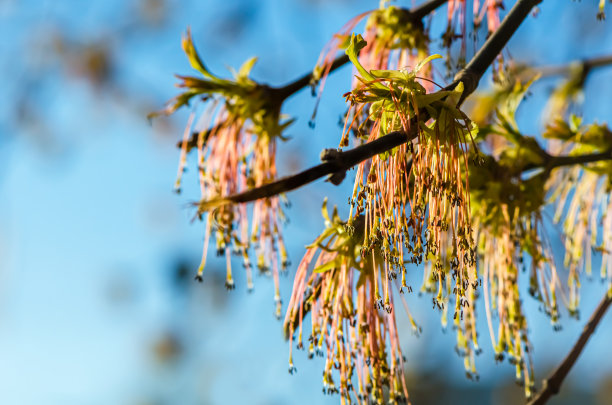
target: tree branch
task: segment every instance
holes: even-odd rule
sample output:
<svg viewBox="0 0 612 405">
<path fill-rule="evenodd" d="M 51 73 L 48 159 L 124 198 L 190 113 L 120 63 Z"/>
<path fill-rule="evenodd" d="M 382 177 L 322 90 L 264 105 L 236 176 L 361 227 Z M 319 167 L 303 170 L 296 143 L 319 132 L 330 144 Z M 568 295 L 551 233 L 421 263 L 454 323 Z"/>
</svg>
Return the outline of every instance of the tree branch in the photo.
<svg viewBox="0 0 612 405">
<path fill-rule="evenodd" d="M 289 97 L 298 92 L 312 83 L 314 77 L 313 72 L 310 72 L 290 83 L 282 87 L 275 88 L 279 98 L 283 100 Z M 332 63 L 329 73 L 333 72 L 344 65 L 349 62 L 348 56 L 344 54 L 337 57 Z"/>
<path fill-rule="evenodd" d="M 278 180 L 247 191 L 218 199 L 215 203 L 203 200 L 199 205 L 201 209 L 232 203 L 244 203 L 290 191 L 314 181 L 322 177 L 332 175 L 329 179 L 333 184 L 340 184 L 344 176 L 344 172 L 353 166 L 380 153 L 386 152 L 415 138 L 418 126 L 417 119 L 413 118 L 410 122 L 411 133 L 407 134 L 403 132 L 392 132 L 373 141 L 346 151 L 336 151 L 332 154 L 324 155 L 325 162 L 294 175 L 285 177 Z M 457 74 L 453 83 L 444 89 L 454 89 L 460 82 L 464 82 L 464 92 L 459 104 L 475 90 L 481 77 L 504 47 L 509 39 L 528 15 L 532 8 L 543 0 L 518 0 L 502 22 L 498 30 L 493 33 L 474 57 L 462 71 Z M 426 120 L 430 117 L 424 110 L 418 115 L 420 119 Z"/>
<path fill-rule="evenodd" d="M 612 160 L 612 149 L 607 151 L 596 153 L 580 155 L 558 156 L 550 155 L 542 149 L 539 150 L 543 153 L 541 155 L 544 161 L 541 165 L 531 164 L 524 167 L 521 171 L 522 173 L 535 169 L 542 168 L 548 171 L 560 167 L 564 166 L 581 165 L 603 161 Z"/>
<path fill-rule="evenodd" d="M 569 156 L 551 156 L 550 160 L 546 162 L 545 169 L 551 169 L 563 166 L 582 164 L 597 162 L 599 161 L 612 160 L 612 149 L 604 152 L 583 155 Z"/>
<path fill-rule="evenodd" d="M 328 175 L 328 180 L 335 184 L 340 184 L 347 170 L 361 162 L 383 152 L 390 150 L 415 138 L 417 126 L 413 125 L 409 133 L 398 131 L 392 132 L 373 141 L 346 151 L 340 151 L 333 149 L 325 149 L 322 154 L 323 163 L 291 176 L 284 177 L 276 181 L 230 196 L 224 197 L 216 203 L 202 202 L 199 207 L 212 207 L 232 203 L 243 203 L 280 194 L 300 187 Z"/>
<path fill-rule="evenodd" d="M 612 303 L 612 295 L 608 291 L 585 326 L 580 336 L 568 354 L 550 377 L 544 380 L 542 389 L 527 405 L 540 405 L 544 404 L 554 395 L 558 393 L 562 383 L 580 355 L 590 337 L 592 336 L 597 326 Z"/>
<path fill-rule="evenodd" d="M 560 65 L 546 66 L 534 69 L 540 73 L 542 77 L 548 77 L 552 76 L 565 75 L 570 73 L 573 66 L 581 66 L 585 75 L 595 68 L 607 66 L 612 64 L 612 55 L 606 55 L 602 56 L 589 58 Z"/>
</svg>

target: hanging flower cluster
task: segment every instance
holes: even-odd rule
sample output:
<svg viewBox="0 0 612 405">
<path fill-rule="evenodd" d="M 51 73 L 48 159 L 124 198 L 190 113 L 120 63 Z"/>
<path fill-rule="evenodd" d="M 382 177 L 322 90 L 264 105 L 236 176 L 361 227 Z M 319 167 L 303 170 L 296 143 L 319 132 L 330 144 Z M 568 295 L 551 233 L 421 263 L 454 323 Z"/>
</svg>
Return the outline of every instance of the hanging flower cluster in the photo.
<svg viewBox="0 0 612 405">
<path fill-rule="evenodd" d="M 369 123 L 360 124 L 368 127 L 367 141 L 371 141 L 394 131 L 411 132 L 413 124 L 417 135 L 414 143 L 404 144 L 391 151 L 374 157 L 358 166 L 349 219 L 343 224 L 335 213 L 332 221 L 326 213 L 327 229 L 308 250 L 298 270 L 284 326 L 290 339 L 298 329 L 298 347 L 302 346 L 302 320 L 309 311 L 312 318 L 311 350 L 328 351 L 323 387 L 330 392 L 337 390 L 332 379 L 332 367 L 340 370 L 340 392 L 345 399 L 352 389 L 359 400 L 370 397 L 377 402 L 383 401 L 383 386 L 389 386 L 391 402 L 406 397 L 401 374 L 401 359 L 393 308 L 393 282 L 399 292 L 413 290 L 406 283 L 406 263 L 429 263 L 424 289 L 435 293 L 434 304 L 441 308 L 452 298 L 456 303 L 455 318 L 458 329 L 458 350 L 470 356 L 470 375 L 475 375 L 472 350 L 476 336 L 473 304 L 478 285 L 475 264 L 476 258 L 469 213 L 466 152 L 468 143 L 476 129 L 457 106 L 463 90 L 462 83 L 456 89 L 429 94 L 419 82 L 418 73 L 435 55 L 420 62 L 411 70 L 366 70 L 356 56 L 367 45 L 360 35 L 352 35 L 346 53 L 359 73 L 359 86 L 345 95 L 350 104 L 351 118 L 365 113 Z M 355 368 L 360 385 L 355 390 L 350 382 Z M 345 142 L 351 124 L 346 124 L 341 145 Z M 290 356 L 290 369 L 294 365 Z"/>
<path fill-rule="evenodd" d="M 526 271 L 530 261 L 529 293 L 540 301 L 544 312 L 550 316 L 553 325 L 558 326 L 559 311 L 557 297 L 560 286 L 557 270 L 543 225 L 542 212 L 546 199 L 545 188 L 548 172 L 543 172 L 528 178 L 523 178 L 522 173 L 529 167 L 542 167 L 547 156 L 534 139 L 521 134 L 515 120 L 515 112 L 532 82 L 509 84 L 509 80 L 505 80 L 505 86 L 498 85 L 494 91 L 493 104 L 497 106 L 495 113 L 491 114 L 486 103 L 474 102 L 482 112 L 471 116 L 481 118 L 481 149 L 488 149 L 493 155 L 482 159 L 482 164 L 470 167 L 469 177 L 474 225 L 477 230 L 478 250 L 480 259 L 479 272 L 483 279 L 485 308 L 491 343 L 498 361 L 506 357 L 516 367 L 516 380 L 524 385 L 526 397 L 533 394 L 534 380 L 527 321 L 522 310 L 522 296 L 519 290 L 519 274 Z"/>
<path fill-rule="evenodd" d="M 434 278 L 440 279 L 440 286 L 445 273 L 453 277 L 457 285 L 457 296 L 464 296 L 468 284 L 476 282 L 474 268 L 475 258 L 469 214 L 469 194 L 465 174 L 467 167 L 465 156 L 467 142 L 475 128 L 456 106 L 463 90 L 461 83 L 455 90 L 428 94 L 417 79 L 417 72 L 430 60 L 439 56 L 430 57 L 415 66 L 414 71 L 366 70 L 357 59 L 357 53 L 365 45 L 361 36 L 355 36 L 346 52 L 359 71 L 361 84 L 346 96 L 353 110 L 359 113 L 366 110 L 371 127 L 367 141 L 371 141 L 393 131 L 402 131 L 408 134 L 412 130 L 411 125 L 418 125 L 416 142 L 399 146 L 390 152 L 376 156 L 358 166 L 355 185 L 351 200 L 350 222 L 361 215 L 365 215 L 364 248 L 362 254 L 366 255 L 375 248 L 380 249 L 384 258 L 387 277 L 395 277 L 398 269 L 402 275 L 402 287 L 406 287 L 404 263 L 409 262 L 419 264 L 425 260 L 435 264 Z M 418 115 L 420 111 L 426 111 L 432 119 L 426 124 Z M 389 305 L 390 298 L 385 291 L 383 305 Z M 413 118 L 417 119 L 416 124 L 410 124 Z M 443 295 L 441 286 L 437 296 Z M 450 267 L 443 266 L 445 260 Z M 376 292 L 381 300 L 380 290 Z"/>
<path fill-rule="evenodd" d="M 485 308 L 492 345 L 497 360 L 502 360 L 506 354 L 510 362 L 516 366 L 516 380 L 524 384 L 526 396 L 531 396 L 534 382 L 527 322 L 522 309 L 522 297 L 518 286 L 520 265 L 525 272 L 525 253 L 529 254 L 531 262 L 530 281 L 530 293 L 541 301 L 545 310 L 556 325 L 558 319 L 557 292 L 559 280 L 549 246 L 543 243 L 541 208 L 544 202 L 544 178 L 537 176 L 527 181 L 516 181 L 516 173 L 510 172 L 511 167 L 487 157 L 482 166 L 473 168 L 470 173 L 474 223 L 477 234 L 480 261 L 479 268 L 483 280 Z M 495 318 L 497 329 L 493 326 Z"/>
<path fill-rule="evenodd" d="M 250 59 L 234 75 L 234 80 L 220 78 L 209 72 L 198 55 L 188 31 L 182 42 L 183 48 L 192 66 L 203 77 L 177 76 L 180 80 L 178 87 L 186 89 L 183 93 L 172 99 L 162 113 L 169 114 L 198 97 L 206 104 L 197 124 L 193 125 L 195 111 L 191 116 L 182 141 L 180 162 L 175 188 L 180 191 L 182 176 L 187 164 L 187 154 L 192 148 L 197 150 L 198 174 L 202 203 L 198 204 L 198 216 L 206 220 L 203 254 L 196 278 L 201 280 L 206 261 L 210 237 L 214 235 L 218 255 L 226 255 L 227 269 L 226 288 L 234 288 L 230 257 L 232 253 L 240 254 L 243 258 L 247 276 L 247 288 L 252 289 L 252 265 L 249 256 L 250 248 L 254 248 L 257 257 L 256 264 L 260 271 L 267 273 L 271 270 L 274 277 L 277 314 L 280 318 L 279 270 L 287 266 L 287 255 L 281 232 L 281 222 L 284 217 L 279 197 L 273 197 L 259 200 L 254 203 L 250 230 L 246 205 L 216 204 L 227 196 L 270 182 L 276 178 L 276 139 L 282 139 L 282 132 L 293 120 L 281 122 L 280 106 L 282 102 L 269 87 L 257 83 L 248 77 L 256 59 Z"/>
<path fill-rule="evenodd" d="M 374 11 L 367 20 L 363 36 L 367 44 L 360 52 L 359 57 L 360 62 L 367 70 L 394 69 L 399 69 L 414 65 L 428 56 L 429 40 L 427 33 L 420 20 L 413 20 L 409 10 L 383 4 L 380 8 Z M 425 69 L 420 74 L 430 73 L 429 69 Z M 346 39 L 351 38 L 347 35 Z"/>
<path fill-rule="evenodd" d="M 554 221 L 563 223 L 565 254 L 564 265 L 569 271 L 568 279 L 569 295 L 568 310 L 572 313 L 577 313 L 579 304 L 580 273 L 584 271 L 589 277 L 592 272 L 593 252 L 601 254 L 601 278 L 612 286 L 612 163 L 608 160 L 585 165 L 559 169 L 552 174 L 550 186 L 553 191 L 551 199 L 557 206 Z M 560 148 L 565 156 L 605 153 L 612 154 L 612 133 L 605 124 L 581 125 L 581 119 L 573 116 L 568 124 L 560 119 L 550 124 L 544 134 L 545 138 L 561 141 L 563 146 Z"/>
<path fill-rule="evenodd" d="M 308 332 L 309 356 L 320 355 L 326 358 L 323 376 L 323 392 L 329 394 L 340 393 L 343 403 L 382 403 L 385 394 L 390 403 L 405 403 L 408 397 L 404 373 L 404 358 L 401 352 L 395 316 L 390 307 L 384 307 L 380 305 L 377 291 L 381 288 L 391 294 L 391 280 L 386 276 L 385 263 L 380 250 L 368 256 L 362 256 L 365 217 L 359 217 L 349 226 L 340 220 L 336 208 L 330 217 L 324 201 L 323 210 L 326 229 L 309 247 L 296 272 L 293 291 L 284 322 L 287 337 L 293 342 L 297 331 L 297 348 L 303 348 L 304 320 L 310 312 L 312 328 Z M 289 364 L 290 372 L 294 371 L 291 343 Z M 414 331 L 419 330 L 414 320 L 410 317 Z"/>
<path fill-rule="evenodd" d="M 567 306 L 570 314 L 577 315 L 580 297 L 580 273 L 585 272 L 589 277 L 592 272 L 593 253 L 601 254 L 601 278 L 612 286 L 612 220 L 608 213 L 612 207 L 612 165 L 608 159 L 599 162 L 558 169 L 551 174 L 549 186 L 553 191 L 550 199 L 556 206 L 554 222 L 563 224 L 565 254 L 564 265 L 569 271 L 567 284 L 569 291 Z M 575 63 L 570 66 L 565 79 L 557 86 L 550 96 L 545 115 L 547 125 L 543 137 L 548 140 L 548 149 L 557 155 L 606 154 L 612 153 L 612 133 L 605 124 L 582 125 L 582 120 L 571 113 L 580 105 L 584 98 L 583 89 L 589 69 L 585 64 Z M 600 2 L 600 13 L 603 19 L 604 2 Z"/>
<path fill-rule="evenodd" d="M 584 271 L 591 273 L 592 252 L 600 252 L 602 260 L 601 276 L 612 285 L 610 274 L 611 264 L 612 233 L 607 213 L 612 207 L 610 201 L 612 166 L 609 160 L 582 166 L 555 169 L 553 157 L 539 146 L 535 139 L 522 135 L 515 121 L 515 112 L 532 82 L 525 85 L 518 82 L 513 86 L 507 86 L 496 93 L 496 113 L 489 117 L 489 125 L 481 124 L 483 148 L 489 148 L 496 157 L 487 157 L 481 165 L 470 167 L 470 187 L 474 225 L 478 232 L 478 248 L 481 259 L 480 272 L 483 276 L 486 313 L 492 342 L 497 358 L 501 359 L 506 355 L 516 368 L 516 378 L 524 383 L 526 395 L 532 395 L 534 382 L 527 322 L 522 310 L 519 282 L 520 271 L 529 273 L 529 293 L 541 303 L 543 311 L 550 317 L 554 328 L 559 329 L 559 298 L 563 302 L 570 315 L 578 316 L 580 274 Z M 572 118 L 568 124 L 559 119 L 549 124 L 543 136 L 554 141 L 555 155 L 562 155 L 572 160 L 572 155 L 604 154 L 612 152 L 612 134 L 605 125 L 580 126 L 580 119 Z M 542 214 L 547 201 L 557 206 L 554 222 L 563 222 L 563 237 L 566 256 L 564 266 L 568 270 L 567 283 L 562 282 L 563 277 L 554 259 Z M 524 172 L 537 167 L 544 169 L 527 178 Z M 497 328 L 495 332 L 492 312 L 496 312 Z M 604 229 L 599 235 L 598 227 Z"/>
</svg>

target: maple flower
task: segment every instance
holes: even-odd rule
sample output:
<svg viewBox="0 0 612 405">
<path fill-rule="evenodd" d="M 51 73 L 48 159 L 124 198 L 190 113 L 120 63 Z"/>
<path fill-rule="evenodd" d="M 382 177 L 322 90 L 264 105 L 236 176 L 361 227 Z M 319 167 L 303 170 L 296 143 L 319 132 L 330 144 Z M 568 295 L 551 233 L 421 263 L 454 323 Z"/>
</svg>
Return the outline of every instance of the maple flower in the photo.
<svg viewBox="0 0 612 405">
<path fill-rule="evenodd" d="M 517 82 L 495 90 L 496 110 L 492 120 L 489 113 L 479 114 L 490 124 L 481 123 L 482 131 L 488 135 L 485 142 L 494 155 L 482 159 L 482 164 L 471 166 L 469 175 L 473 217 L 477 236 L 480 260 L 479 269 L 483 277 L 485 307 L 492 345 L 498 359 L 508 358 L 516 368 L 516 377 L 524 383 L 526 396 L 532 395 L 534 381 L 527 321 L 524 315 L 518 286 L 520 273 L 527 273 L 529 278 L 529 293 L 539 301 L 544 312 L 548 315 L 555 330 L 559 330 L 560 302 L 564 304 L 571 316 L 578 316 L 580 282 L 581 274 L 585 272 L 590 276 L 594 252 L 601 253 L 602 262 L 601 277 L 612 286 L 610 274 L 611 262 L 612 234 L 608 212 L 612 207 L 610 200 L 612 165 L 606 160 L 586 165 L 555 168 L 549 164 L 557 158 L 541 148 L 535 139 L 521 134 L 515 119 L 515 112 L 533 80 L 525 84 Z M 555 115 L 555 119 L 547 125 L 543 137 L 549 140 L 548 149 L 570 161 L 574 155 L 605 154 L 612 150 L 612 134 L 606 126 L 595 124 L 583 126 L 580 119 L 572 116 L 567 123 Z M 557 207 L 553 222 L 563 223 L 562 241 L 565 249 L 565 264 L 557 267 L 543 220 L 543 210 L 547 204 Z M 538 172 L 525 176 L 527 169 L 541 167 Z M 567 269 L 567 282 L 563 283 L 564 273 Z"/>
<path fill-rule="evenodd" d="M 600 274 L 602 280 L 606 280 L 612 286 L 612 220 L 612 199 L 611 195 L 612 185 L 612 163 L 608 160 L 581 166 L 582 165 L 557 170 L 551 177 L 550 186 L 553 191 L 550 199 L 557 205 L 554 221 L 563 224 L 565 253 L 564 265 L 569 269 L 568 279 L 569 295 L 568 309 L 570 313 L 577 314 L 580 297 L 580 274 L 584 272 L 590 277 L 592 270 L 593 253 L 601 254 L 602 258 Z M 568 155 L 591 153 L 610 153 L 612 149 L 612 131 L 604 124 L 582 125 L 582 120 L 572 115 L 569 124 L 560 119 L 549 124 L 543 136 L 561 143 L 557 149 Z"/>
<path fill-rule="evenodd" d="M 287 338 L 293 343 L 297 331 L 297 348 L 303 348 L 303 334 L 308 332 L 309 358 L 316 354 L 326 358 L 323 376 L 323 392 L 329 394 L 340 393 L 343 402 L 366 404 L 371 400 L 382 404 L 384 391 L 388 390 L 389 403 L 405 402 L 408 396 L 404 373 L 404 358 L 401 352 L 395 316 L 391 306 L 381 305 L 376 292 L 379 285 L 387 280 L 385 262 L 380 255 L 380 251 L 365 257 L 361 255 L 365 220 L 362 216 L 349 226 L 339 218 L 336 209 L 329 216 L 325 200 L 322 211 L 325 221 L 326 229 L 308 248 L 297 270 L 292 294 L 285 317 L 284 326 Z M 295 370 L 291 343 L 289 361 L 290 373 Z M 305 319 L 310 313 L 311 329 L 305 333 Z M 408 312 L 414 331 L 419 329 Z"/>
<path fill-rule="evenodd" d="M 412 70 L 367 70 L 357 57 L 367 44 L 360 35 L 353 35 L 345 51 L 359 73 L 356 87 L 344 96 L 351 105 L 340 146 L 345 146 L 354 117 L 363 116 L 367 118 L 356 127 L 368 142 L 394 131 L 411 132 L 411 125 L 418 125 L 416 141 L 397 147 L 360 164 L 357 168 L 349 218 L 343 229 L 352 236 L 349 261 L 343 266 L 359 268 L 356 263 L 372 263 L 375 272 L 369 278 L 369 302 L 378 308 L 393 313 L 393 283 L 401 274 L 401 283 L 397 283 L 397 291 L 411 290 L 406 281 L 406 263 L 427 263 L 423 290 L 434 294 L 433 304 L 444 311 L 450 299 L 455 301 L 454 322 L 457 329 L 457 351 L 465 357 L 469 376 L 476 377 L 474 354 L 478 351 L 474 306 L 478 287 L 475 250 L 470 217 L 469 190 L 467 179 L 467 146 L 477 129 L 457 107 L 464 86 L 460 84 L 453 90 L 443 90 L 429 95 L 417 75 L 437 54 L 416 64 Z M 327 267 L 341 268 L 342 256 L 327 257 L 327 252 L 320 255 Z M 355 241 L 359 241 L 359 258 L 353 258 Z M 297 280 L 293 291 L 299 298 L 302 294 Z M 338 272 L 318 276 L 325 280 L 330 277 L 339 277 Z M 384 327 L 391 335 L 396 328 L 390 323 Z M 313 259 L 307 255 L 304 260 L 308 263 Z M 362 279 L 367 272 L 361 270 Z"/>
<path fill-rule="evenodd" d="M 360 112 L 366 110 L 369 121 L 368 142 L 394 131 L 410 132 L 411 119 L 418 116 L 420 110 L 425 110 L 432 119 L 427 123 L 420 122 L 415 142 L 401 145 L 390 152 L 378 155 L 360 164 L 357 169 L 355 185 L 351 199 L 351 212 L 348 223 L 361 215 L 365 215 L 364 246 L 362 254 L 366 255 L 374 248 L 381 249 L 389 279 L 398 269 L 402 276 L 402 287 L 406 286 L 404 265 L 408 262 L 419 264 L 425 260 L 437 263 L 435 272 L 444 271 L 452 275 L 458 285 L 475 282 L 475 265 L 474 245 L 469 217 L 469 197 L 466 176 L 465 146 L 475 129 L 466 117 L 455 107 L 464 89 L 460 83 L 455 90 L 427 94 L 425 88 L 416 80 L 419 70 L 437 55 L 428 58 L 416 65 L 412 71 L 366 70 L 357 59 L 357 53 L 366 45 L 360 36 L 354 36 L 346 52 L 359 71 L 361 84 L 346 96 L 354 110 Z M 388 282 L 374 292 L 387 306 L 390 300 Z M 442 259 L 447 257 L 449 266 L 442 270 Z M 466 290 L 462 287 L 456 290 L 462 298 Z"/>
<path fill-rule="evenodd" d="M 531 397 L 534 381 L 527 320 L 522 309 L 522 301 L 518 283 L 520 271 L 527 272 L 525 254 L 530 254 L 530 293 L 539 300 L 555 326 L 559 316 L 557 297 L 559 279 L 549 245 L 544 243 L 541 209 L 544 203 L 544 176 L 535 176 L 523 182 L 512 181 L 515 174 L 512 169 L 488 157 L 480 166 L 472 168 L 470 174 L 474 224 L 477 234 L 480 261 L 479 269 L 483 279 L 485 308 L 491 342 L 497 360 L 501 361 L 506 354 L 516 369 L 516 380 L 524 384 L 526 396 Z M 498 323 L 496 332 L 493 319 Z"/>
<path fill-rule="evenodd" d="M 281 223 L 284 217 L 280 197 L 272 197 L 254 202 L 250 229 L 246 205 L 230 205 L 218 204 L 224 197 L 273 181 L 277 177 L 276 160 L 276 141 L 282 139 L 282 131 L 294 121 L 281 122 L 280 106 L 282 102 L 269 87 L 257 83 L 248 77 L 256 59 L 249 59 L 234 75 L 234 81 L 214 76 L 205 66 L 194 47 L 189 30 L 181 43 L 192 66 L 203 77 L 179 76 L 179 87 L 186 90 L 170 101 L 163 113 L 168 115 L 197 97 L 204 102 L 204 111 L 194 126 L 195 111 L 191 115 L 181 144 L 181 154 L 175 189 L 180 192 L 182 176 L 187 164 L 187 154 L 193 149 L 197 150 L 197 170 L 202 202 L 198 203 L 198 217 L 206 219 L 203 254 L 196 278 L 201 281 L 207 257 L 210 238 L 214 236 L 218 255 L 226 255 L 226 287 L 231 290 L 235 287 L 231 264 L 231 253 L 242 255 L 247 277 L 247 288 L 253 287 L 250 251 L 255 250 L 256 264 L 260 271 L 267 273 L 271 272 L 274 277 L 276 310 L 280 318 L 279 271 L 287 266 L 287 255 L 281 231 Z"/>
</svg>

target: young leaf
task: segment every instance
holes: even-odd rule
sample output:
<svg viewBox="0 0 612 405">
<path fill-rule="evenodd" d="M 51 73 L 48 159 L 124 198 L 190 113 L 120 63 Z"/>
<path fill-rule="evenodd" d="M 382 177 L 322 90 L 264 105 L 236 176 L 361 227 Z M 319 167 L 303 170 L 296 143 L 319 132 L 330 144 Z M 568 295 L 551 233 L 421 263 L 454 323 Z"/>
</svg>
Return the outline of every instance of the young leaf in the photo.
<svg viewBox="0 0 612 405">
<path fill-rule="evenodd" d="M 182 45 L 184 52 L 185 52 L 192 67 L 202 73 L 206 77 L 211 78 L 209 79 L 214 80 L 217 78 L 209 72 L 200 58 L 197 52 L 193 43 L 190 28 L 188 28 L 186 34 L 182 39 Z"/>
</svg>

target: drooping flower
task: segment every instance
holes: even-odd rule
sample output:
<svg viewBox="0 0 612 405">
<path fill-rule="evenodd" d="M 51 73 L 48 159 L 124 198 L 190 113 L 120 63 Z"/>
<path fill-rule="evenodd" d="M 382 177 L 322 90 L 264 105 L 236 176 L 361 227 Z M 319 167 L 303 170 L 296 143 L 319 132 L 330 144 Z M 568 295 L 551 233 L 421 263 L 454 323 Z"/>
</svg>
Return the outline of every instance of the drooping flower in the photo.
<svg viewBox="0 0 612 405">
<path fill-rule="evenodd" d="M 607 280 L 612 286 L 612 225 L 611 213 L 612 207 L 612 163 L 609 159 L 589 164 L 557 169 L 551 176 L 550 185 L 553 192 L 550 200 L 555 202 L 557 207 L 554 222 L 562 222 L 564 233 L 565 259 L 564 264 L 569 270 L 568 280 L 569 294 L 568 310 L 572 313 L 577 313 L 579 304 L 580 274 L 584 271 L 589 277 L 592 272 L 593 252 L 601 255 L 601 266 L 600 275 L 602 280 Z M 562 142 L 559 149 L 566 155 L 608 153 L 612 152 L 612 131 L 604 124 L 581 125 L 581 119 L 572 116 L 569 124 L 559 119 L 548 126 L 544 136 Z"/>
<path fill-rule="evenodd" d="M 502 360 L 506 354 L 508 359 L 516 368 L 516 380 L 524 384 L 526 396 L 531 397 L 534 381 L 527 321 L 522 310 L 522 296 L 519 290 L 519 273 L 526 270 L 525 254 L 529 254 L 531 264 L 529 273 L 531 294 L 539 300 L 555 325 L 559 316 L 557 298 L 559 279 L 549 245 L 545 243 L 541 211 L 545 201 L 544 188 L 545 177 L 537 175 L 523 182 L 511 165 L 505 165 L 505 155 L 498 161 L 491 157 L 486 158 L 481 166 L 473 167 L 470 172 L 472 208 L 475 228 L 477 232 L 478 248 L 480 260 L 479 271 L 482 278 L 486 317 L 491 341 L 497 360 Z"/>
<path fill-rule="evenodd" d="M 580 275 L 584 272 L 590 273 L 593 252 L 601 252 L 602 264 L 601 276 L 612 286 L 610 272 L 612 240 L 607 211 L 611 208 L 610 199 L 612 166 L 609 159 L 582 166 L 556 167 L 555 160 L 572 160 L 572 155 L 605 154 L 612 150 L 612 134 L 605 125 L 580 126 L 580 120 L 574 117 L 568 123 L 558 119 L 549 124 L 543 136 L 552 140 L 547 151 L 540 147 L 536 139 L 521 134 L 515 119 L 515 112 L 531 84 L 516 83 L 496 90 L 496 112 L 492 116 L 488 113 L 479 115 L 489 124 L 480 123 L 482 132 L 488 136 L 479 140 L 493 153 L 479 165 L 470 167 L 470 187 L 474 224 L 477 234 L 480 260 L 479 269 L 483 279 L 486 314 L 493 348 L 499 360 L 506 355 L 516 368 L 516 377 L 524 383 L 526 395 L 531 396 L 534 381 L 527 321 L 523 312 L 519 284 L 520 273 L 527 272 L 529 279 L 529 293 L 541 303 L 541 308 L 550 318 L 554 328 L 559 330 L 560 306 L 561 301 L 573 317 L 578 315 Z M 563 222 L 562 238 L 565 248 L 565 264 L 561 267 L 556 264 L 544 221 L 544 209 L 547 204 L 557 207 L 554 222 Z M 538 172 L 525 176 L 526 171 L 540 167 Z M 567 283 L 563 273 L 567 269 Z"/>
<path fill-rule="evenodd" d="M 297 339 L 297 348 L 303 348 L 304 333 L 308 334 L 309 358 L 316 354 L 326 358 L 323 376 L 323 392 L 331 394 L 340 392 L 342 403 L 382 403 L 385 396 L 390 403 L 406 402 L 408 396 L 404 373 L 404 359 L 400 347 L 395 315 L 390 306 L 381 306 L 376 291 L 382 283 L 387 284 L 392 281 L 387 278 L 386 265 L 378 250 L 370 255 L 362 256 L 365 217 L 360 217 L 350 226 L 340 220 L 336 209 L 330 217 L 324 201 L 323 210 L 326 229 L 308 248 L 299 266 L 295 277 L 294 286 L 284 322 L 285 333 L 291 342 L 289 362 L 291 373 L 295 369 L 292 352 L 293 341 Z M 309 313 L 311 320 L 311 329 L 306 332 L 305 321 Z M 414 331 L 419 329 L 408 312 Z"/>
<path fill-rule="evenodd" d="M 234 75 L 234 80 L 224 79 L 213 75 L 205 66 L 197 52 L 188 31 L 181 44 L 192 66 L 202 77 L 176 76 L 181 80 L 177 86 L 186 90 L 170 101 L 162 113 L 169 114 L 186 105 L 193 99 L 200 99 L 204 104 L 204 111 L 199 118 L 197 124 L 193 124 L 195 112 L 191 116 L 181 143 L 181 155 L 175 190 L 180 191 L 182 175 L 186 168 L 188 151 L 197 149 L 197 169 L 202 201 L 198 206 L 198 217 L 206 219 L 203 254 L 196 278 L 201 280 L 207 257 L 210 237 L 214 236 L 218 254 L 226 256 L 227 270 L 226 285 L 228 289 L 235 288 L 230 259 L 232 252 L 242 255 L 247 275 L 247 288 L 253 288 L 250 249 L 256 250 L 256 266 L 263 272 L 272 272 L 274 278 L 277 315 L 280 316 L 279 270 L 287 266 L 287 256 L 281 232 L 281 222 L 284 217 L 279 196 L 258 200 L 253 205 L 250 230 L 247 207 L 243 205 L 224 205 L 211 209 L 217 201 L 222 201 L 224 197 L 264 184 L 276 178 L 276 143 L 292 120 L 285 121 L 280 112 L 282 101 L 271 88 L 253 81 L 248 75 L 257 59 L 249 59 Z"/>
<path fill-rule="evenodd" d="M 400 291 L 412 288 L 406 283 L 407 263 L 418 264 L 425 263 L 423 291 L 432 292 L 434 306 L 442 310 L 445 320 L 449 302 L 454 301 L 453 322 L 457 332 L 457 352 L 464 356 L 468 377 L 477 378 L 474 357 L 478 350 L 475 316 L 476 291 L 479 286 L 476 268 L 475 246 L 470 216 L 469 189 L 467 179 L 467 166 L 468 146 L 477 129 L 457 107 L 463 91 L 461 82 L 454 90 L 442 90 L 430 95 L 420 81 L 419 72 L 435 55 L 416 64 L 412 70 L 367 70 L 358 59 L 360 52 L 366 45 L 361 36 L 353 36 L 346 51 L 359 73 L 357 86 L 345 96 L 350 104 L 341 145 L 346 145 L 350 129 L 361 133 L 369 143 L 391 132 L 416 133 L 415 139 L 358 165 L 347 226 L 360 230 L 362 259 L 380 262 L 381 278 L 372 285 L 373 302 L 391 312 L 393 308 L 393 281 L 401 275 L 401 284 L 396 287 Z M 352 120 L 361 115 L 366 118 L 357 125 Z"/>
<path fill-rule="evenodd" d="M 463 90 L 462 83 L 453 91 L 440 91 L 434 94 L 427 94 L 425 88 L 416 80 L 419 69 L 436 56 L 428 58 L 415 66 L 413 71 L 366 70 L 357 59 L 358 51 L 365 45 L 361 36 L 355 36 L 346 51 L 359 72 L 361 84 L 346 96 L 355 111 L 368 111 L 368 142 L 395 131 L 411 132 L 411 125 L 418 125 L 416 141 L 401 145 L 390 152 L 378 155 L 358 165 L 355 185 L 351 200 L 350 222 L 361 215 L 365 215 L 364 245 L 363 255 L 375 248 L 381 250 L 389 278 L 398 270 L 402 275 L 402 286 L 406 287 L 404 263 L 409 262 L 419 264 L 424 261 L 437 262 L 436 268 L 452 276 L 458 286 L 476 281 L 473 269 L 475 261 L 472 233 L 469 216 L 469 197 L 466 179 L 466 145 L 475 129 L 465 115 L 456 107 Z M 411 124 L 413 118 L 418 117 L 420 110 L 431 117 L 431 122 Z M 388 305 L 388 288 L 375 290 L 378 298 Z M 455 290 L 463 298 L 466 289 L 462 287 Z M 443 270 L 442 257 L 447 257 L 448 267 Z"/>
</svg>

